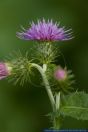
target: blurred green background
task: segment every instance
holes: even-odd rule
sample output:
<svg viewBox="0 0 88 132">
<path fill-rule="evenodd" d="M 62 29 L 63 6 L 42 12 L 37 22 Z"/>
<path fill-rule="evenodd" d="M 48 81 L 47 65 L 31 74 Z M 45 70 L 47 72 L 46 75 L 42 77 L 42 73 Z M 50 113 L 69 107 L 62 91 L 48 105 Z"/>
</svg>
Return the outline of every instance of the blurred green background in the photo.
<svg viewBox="0 0 88 132">
<path fill-rule="evenodd" d="M 31 20 L 36 21 L 36 19 L 41 18 L 51 19 L 51 18 L 56 21 L 61 22 L 61 25 L 64 25 L 69 28 L 72 27 L 74 34 L 75 38 L 71 41 L 58 43 L 58 46 L 60 46 L 61 52 L 64 54 L 68 68 L 72 69 L 76 79 L 78 89 L 80 90 L 84 90 L 88 92 L 88 1 L 86 0 L 0 0 L 0 60 L 2 61 L 8 54 L 18 50 L 26 51 L 32 47 L 32 42 L 20 40 L 16 37 L 16 33 L 20 28 L 20 24 L 27 28 L 27 26 Z M 0 81 L 0 132 L 42 132 L 44 128 L 49 128 L 51 125 L 48 118 L 45 116 L 51 109 L 49 101 L 45 90 L 41 88 L 31 87 L 27 84 L 23 87 L 19 86 L 20 85 L 15 86 L 12 84 L 7 82 L 7 80 L 4 80 Z M 66 118 L 64 121 L 62 128 L 64 129 L 67 128 L 73 128 L 71 129 L 82 128 L 88 128 L 88 121 L 78 121 L 71 118 Z M 61 64 L 63 62 L 60 57 Z"/>
</svg>

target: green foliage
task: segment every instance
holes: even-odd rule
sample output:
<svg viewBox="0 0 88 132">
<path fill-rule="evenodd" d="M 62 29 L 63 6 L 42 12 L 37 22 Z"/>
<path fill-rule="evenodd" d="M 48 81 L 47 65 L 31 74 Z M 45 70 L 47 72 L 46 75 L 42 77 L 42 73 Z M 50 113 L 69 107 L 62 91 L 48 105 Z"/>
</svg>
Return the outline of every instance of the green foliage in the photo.
<svg viewBox="0 0 88 132">
<path fill-rule="evenodd" d="M 60 110 L 60 114 L 64 116 L 69 116 L 75 118 L 79 120 L 88 120 L 88 94 L 87 94 L 83 92 L 77 92 L 70 94 L 62 97 L 62 100 Z"/>
</svg>

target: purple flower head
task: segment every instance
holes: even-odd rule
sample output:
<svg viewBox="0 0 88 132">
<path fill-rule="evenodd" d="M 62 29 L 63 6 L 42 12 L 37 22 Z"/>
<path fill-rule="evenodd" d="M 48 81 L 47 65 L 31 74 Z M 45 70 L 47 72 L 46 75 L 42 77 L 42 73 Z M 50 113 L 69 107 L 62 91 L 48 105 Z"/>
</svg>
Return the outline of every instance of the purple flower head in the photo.
<svg viewBox="0 0 88 132">
<path fill-rule="evenodd" d="M 55 72 L 54 75 L 55 79 L 59 81 L 65 80 L 67 76 L 67 71 L 66 70 L 61 68 L 62 67 L 58 67 Z"/>
<path fill-rule="evenodd" d="M 9 74 L 9 72 L 8 67 L 6 63 L 1 62 L 0 65 L 0 80 L 8 76 Z"/>
<path fill-rule="evenodd" d="M 37 22 L 37 23 L 36 25 L 33 21 L 31 24 L 31 28 L 30 26 L 27 30 L 23 28 L 23 31 L 21 32 L 17 32 L 17 37 L 21 39 L 28 40 L 44 41 L 50 41 L 48 42 L 52 41 L 50 42 L 55 41 L 60 41 L 69 40 L 73 38 L 72 35 L 71 29 L 66 30 L 64 27 L 59 27 L 61 26 L 57 23 L 53 23 L 53 21 L 51 20 L 45 21 L 45 19 L 42 20 Z"/>
</svg>

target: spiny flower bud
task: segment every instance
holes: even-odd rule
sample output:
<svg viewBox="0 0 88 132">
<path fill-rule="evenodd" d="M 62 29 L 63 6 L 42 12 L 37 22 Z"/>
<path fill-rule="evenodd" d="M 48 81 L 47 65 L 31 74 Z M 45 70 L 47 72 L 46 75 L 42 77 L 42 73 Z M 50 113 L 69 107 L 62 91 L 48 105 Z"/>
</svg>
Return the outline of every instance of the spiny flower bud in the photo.
<svg viewBox="0 0 88 132">
<path fill-rule="evenodd" d="M 55 70 L 54 75 L 55 79 L 59 81 L 62 81 L 66 79 L 67 78 L 67 74 L 66 70 L 60 67 L 59 67 Z"/>
<path fill-rule="evenodd" d="M 9 74 L 10 76 L 11 70 L 11 68 L 8 63 L 0 62 L 0 80 L 7 77 Z"/>
<path fill-rule="evenodd" d="M 73 90 L 74 82 L 75 84 L 74 76 L 71 70 L 67 70 L 66 66 L 65 68 L 63 68 L 59 66 L 58 66 L 55 71 L 54 74 L 54 78 L 56 79 L 57 83 L 57 85 L 58 89 L 56 90 L 61 90 L 63 92 L 67 93 Z"/>
</svg>

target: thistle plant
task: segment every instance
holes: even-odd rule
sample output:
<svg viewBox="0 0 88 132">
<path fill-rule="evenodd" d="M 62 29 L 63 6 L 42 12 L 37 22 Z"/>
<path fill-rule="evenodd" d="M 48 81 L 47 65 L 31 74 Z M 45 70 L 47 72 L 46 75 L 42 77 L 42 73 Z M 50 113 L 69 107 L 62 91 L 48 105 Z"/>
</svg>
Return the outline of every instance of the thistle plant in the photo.
<svg viewBox="0 0 88 132">
<path fill-rule="evenodd" d="M 67 29 L 66 31 L 65 27 L 61 27 L 57 22 L 55 23 L 51 20 L 45 21 L 45 19 L 41 20 L 39 20 L 36 25 L 33 21 L 30 26 L 26 29 L 22 28 L 22 31 L 16 34 L 18 38 L 29 41 L 34 41 L 35 43 L 34 51 L 35 53 L 31 58 L 29 53 L 23 56 L 20 51 L 19 54 L 13 55 L 16 57 L 12 57 L 3 62 L 0 63 L 0 79 L 7 78 L 11 79 L 9 80 L 15 84 L 19 83 L 22 85 L 26 82 L 32 83 L 31 82 L 31 77 L 33 74 L 36 78 L 35 68 L 39 73 L 41 77 L 42 81 L 41 85 L 40 82 L 39 84 L 46 88 L 45 89 L 49 98 L 51 106 L 51 112 L 48 114 L 50 117 L 51 122 L 52 120 L 52 124 L 51 128 L 59 130 L 61 128 L 62 120 L 65 116 L 69 116 L 78 119 L 84 120 L 88 120 L 88 94 L 84 92 L 75 90 L 74 87 L 75 79 L 74 81 L 74 76 L 71 70 L 68 70 L 67 66 L 63 67 L 59 64 L 57 65 L 56 66 L 55 61 L 59 55 L 60 56 L 58 48 L 60 44 L 56 45 L 54 44 L 60 41 L 67 41 L 73 39 L 72 30 L 73 29 Z"/>
</svg>

